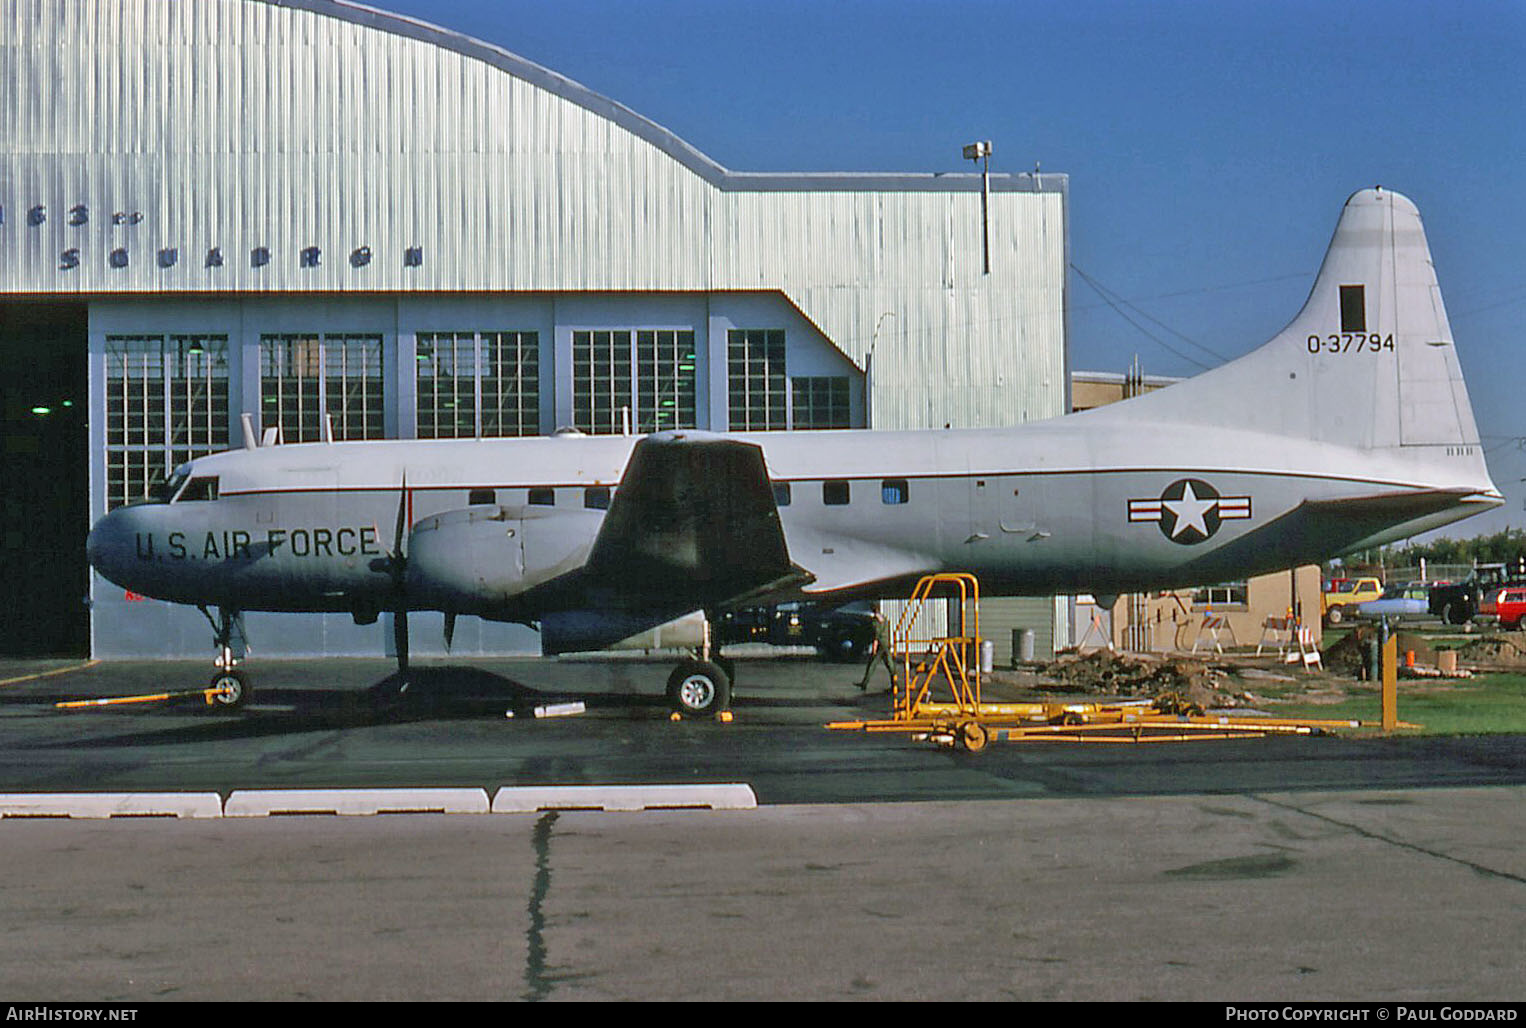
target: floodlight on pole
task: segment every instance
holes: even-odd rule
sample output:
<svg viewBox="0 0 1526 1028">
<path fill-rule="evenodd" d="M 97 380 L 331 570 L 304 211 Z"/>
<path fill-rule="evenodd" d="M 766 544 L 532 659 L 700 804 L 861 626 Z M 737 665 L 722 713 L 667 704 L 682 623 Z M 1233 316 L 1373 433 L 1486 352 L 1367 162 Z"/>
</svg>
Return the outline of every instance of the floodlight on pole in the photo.
<svg viewBox="0 0 1526 1028">
<path fill-rule="evenodd" d="M 989 160 L 993 150 L 993 144 L 989 139 L 965 145 L 962 150 L 965 159 L 982 162 L 982 228 L 983 250 L 983 273 L 990 274 L 989 221 Z"/>
</svg>

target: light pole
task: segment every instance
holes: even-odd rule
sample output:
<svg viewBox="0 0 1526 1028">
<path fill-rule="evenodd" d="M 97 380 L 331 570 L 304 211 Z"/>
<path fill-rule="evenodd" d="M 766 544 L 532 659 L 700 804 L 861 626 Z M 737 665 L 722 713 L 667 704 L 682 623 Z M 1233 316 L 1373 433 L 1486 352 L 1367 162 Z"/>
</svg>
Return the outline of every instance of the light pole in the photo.
<svg viewBox="0 0 1526 1028">
<path fill-rule="evenodd" d="M 988 213 L 989 191 L 989 159 L 993 151 L 993 145 L 990 139 L 969 144 L 963 147 L 963 155 L 965 159 L 982 161 L 982 229 L 983 251 L 983 274 L 990 274 L 989 226 Z"/>
</svg>

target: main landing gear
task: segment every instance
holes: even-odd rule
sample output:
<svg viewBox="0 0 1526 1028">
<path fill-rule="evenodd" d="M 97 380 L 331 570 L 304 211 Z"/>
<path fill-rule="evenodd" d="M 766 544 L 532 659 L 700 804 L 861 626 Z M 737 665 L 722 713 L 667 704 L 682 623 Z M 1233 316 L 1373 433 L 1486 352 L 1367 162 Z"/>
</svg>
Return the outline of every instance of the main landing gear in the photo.
<svg viewBox="0 0 1526 1028">
<path fill-rule="evenodd" d="M 216 620 L 203 605 L 200 610 L 212 626 L 214 633 L 214 647 L 219 651 L 213 662 L 217 670 L 209 682 L 208 703 L 218 707 L 234 710 L 244 705 L 253 693 L 247 675 L 236 669 L 236 664 L 248 650 L 241 612 L 219 607 Z"/>
<path fill-rule="evenodd" d="M 735 662 L 712 651 L 709 628 L 714 619 L 706 614 L 702 645 L 696 650 L 695 658 L 683 660 L 668 677 L 667 695 L 672 712 L 676 717 L 691 718 L 713 718 L 728 714 L 735 677 Z"/>
<path fill-rule="evenodd" d="M 724 666 L 732 663 L 721 658 L 714 661 L 697 658 L 683 661 L 670 674 L 667 685 L 667 694 L 672 711 L 681 717 L 695 718 L 714 717 L 729 709 L 731 696 L 732 678 Z"/>
</svg>

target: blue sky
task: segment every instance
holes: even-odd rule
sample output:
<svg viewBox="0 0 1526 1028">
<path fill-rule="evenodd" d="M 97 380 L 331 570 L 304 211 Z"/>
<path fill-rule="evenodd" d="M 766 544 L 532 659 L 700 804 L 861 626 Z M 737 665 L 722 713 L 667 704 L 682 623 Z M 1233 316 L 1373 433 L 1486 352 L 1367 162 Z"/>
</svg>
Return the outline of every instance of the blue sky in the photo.
<svg viewBox="0 0 1526 1028">
<path fill-rule="evenodd" d="M 1526 347 L 1517 347 L 1526 301 L 1526 5 L 1516 0 L 1341 2 L 1305 0 L 1041 0 L 769 0 L 750 3 L 690 0 L 372 0 L 371 5 L 480 38 L 550 68 L 654 120 L 727 168 L 742 171 L 971 171 L 959 152 L 964 142 L 994 140 L 993 171 L 1045 170 L 1069 174 L 1072 263 L 1070 343 L 1076 368 L 1121 372 L 1137 353 L 1147 374 L 1188 375 L 1253 348 L 1279 330 L 1302 305 L 1346 196 L 1376 183 L 1403 192 L 1420 206 L 1493 475 L 1512 500 L 1501 512 L 1455 525 L 1458 536 L 1525 524 Z M 1087 277 L 1128 303 L 1132 324 L 1099 296 Z"/>
</svg>

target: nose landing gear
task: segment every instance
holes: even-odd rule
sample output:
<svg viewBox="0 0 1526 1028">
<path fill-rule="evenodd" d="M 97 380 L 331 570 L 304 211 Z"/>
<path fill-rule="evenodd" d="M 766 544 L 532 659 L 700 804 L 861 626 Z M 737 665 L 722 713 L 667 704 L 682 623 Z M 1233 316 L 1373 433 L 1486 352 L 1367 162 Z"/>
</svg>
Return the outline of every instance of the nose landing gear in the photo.
<svg viewBox="0 0 1526 1028">
<path fill-rule="evenodd" d="M 214 633 L 214 646 L 219 651 L 213 662 L 217 670 L 209 682 L 207 696 L 208 704 L 226 709 L 236 709 L 246 704 L 252 694 L 248 676 L 235 668 L 248 649 L 241 611 L 218 607 L 217 619 L 213 618 L 206 606 L 199 606 L 200 610 L 212 626 Z"/>
</svg>

